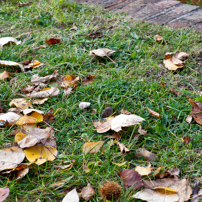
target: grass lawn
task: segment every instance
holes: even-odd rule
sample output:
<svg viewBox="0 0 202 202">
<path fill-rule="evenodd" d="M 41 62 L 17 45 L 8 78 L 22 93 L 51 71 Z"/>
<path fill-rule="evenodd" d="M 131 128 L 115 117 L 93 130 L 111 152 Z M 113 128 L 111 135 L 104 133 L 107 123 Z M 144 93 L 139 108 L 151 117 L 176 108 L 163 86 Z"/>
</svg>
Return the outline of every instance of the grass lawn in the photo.
<svg viewBox="0 0 202 202">
<path fill-rule="evenodd" d="M 29 98 L 20 90 L 30 84 L 31 76 L 35 74 L 42 76 L 52 74 L 56 69 L 60 73 L 56 83 L 49 82 L 49 86 L 56 85 L 60 90 L 59 96 L 51 97 L 42 105 L 34 105 L 34 108 L 48 112 L 51 107 L 55 113 L 55 120 L 51 125 L 55 130 L 58 149 L 58 157 L 53 162 L 49 161 L 39 166 L 31 165 L 29 173 L 20 180 L 8 179 L 9 175 L 1 175 L 0 187 L 9 186 L 10 194 L 6 201 L 35 201 L 39 199 L 43 201 L 61 201 L 67 192 L 76 187 L 78 192 L 90 182 L 97 193 L 90 202 L 102 201 L 99 194 L 99 187 L 107 180 L 113 180 L 124 186 L 116 171 L 126 169 L 133 169 L 136 165 L 147 166 L 149 162 L 142 158 L 138 159 L 133 156 L 138 148 L 144 148 L 154 153 L 159 157 L 157 161 L 150 163 L 155 170 L 162 165 L 165 169 L 174 168 L 179 168 L 181 178 L 186 178 L 192 186 L 196 179 L 200 180 L 202 163 L 201 156 L 202 147 L 201 134 L 201 126 L 194 121 L 189 125 L 185 120 L 192 110 L 188 98 L 189 96 L 195 101 L 202 101 L 197 92 L 202 90 L 201 75 L 196 72 L 202 73 L 201 66 L 196 60 L 202 46 L 201 33 L 188 29 L 180 30 L 144 23 L 131 19 L 123 14 L 110 12 L 95 6 L 78 4 L 64 0 L 33 0 L 29 6 L 21 7 L 16 6 L 18 1 L 0 1 L 0 37 L 12 36 L 21 39 L 25 37 L 24 33 L 31 32 L 30 36 L 22 44 L 10 47 L 3 47 L 0 53 L 0 59 L 18 62 L 35 59 L 47 64 L 39 68 L 29 71 L 15 73 L 13 68 L 0 66 L 0 73 L 7 70 L 12 77 L 10 81 L 0 81 L 0 98 L 1 104 L 6 110 L 10 108 L 8 103 L 15 98 Z M 112 107 L 115 115 L 119 115 L 122 108 L 145 119 L 141 127 L 148 132 L 147 136 L 137 135 L 138 126 L 124 128 L 120 133 L 121 139 L 118 141 L 124 144 L 130 149 L 131 153 L 126 155 L 121 154 L 117 144 L 110 145 L 110 139 L 103 137 L 113 133 L 113 131 L 102 134 L 96 132 L 93 122 L 100 120 L 102 111 L 107 107 Z M 163 65 L 163 59 L 166 52 L 174 52 L 180 50 L 190 54 L 185 66 L 181 71 L 171 72 L 165 69 Z M 64 97 L 63 90 L 60 86 L 63 77 L 68 74 L 78 76 L 83 79 L 90 74 L 95 76 L 94 82 L 86 86 L 81 83 L 76 87 L 68 97 Z M 106 141 L 99 153 L 83 155 L 81 149 L 85 142 L 100 141 Z M 14 127 L 8 128 L 0 127 L 0 134 L 1 148 L 14 142 L 14 136 L 8 136 Z M 106 57 L 102 58 L 89 56 L 89 51 L 98 48 L 107 48 L 117 51 L 111 55 L 112 61 Z M 123 189 L 123 194 L 119 201 L 134 201 L 130 196 L 137 191 Z M 44 42 L 50 38 L 62 38 L 61 43 L 49 46 Z M 91 102 L 90 108 L 83 110 L 78 107 L 80 101 Z M 72 166 L 68 169 L 62 170 L 54 167 L 68 161 Z M 156 43 L 153 37 L 158 34 L 164 37 L 165 45 Z M 163 119 L 156 118 L 148 112 L 147 107 L 159 113 Z M 189 144 L 185 144 L 181 139 L 186 136 L 193 138 Z M 72 177 L 63 184 L 53 187 L 53 183 Z M 170 87 L 179 91 L 179 96 L 175 96 L 170 92 Z M 44 49 L 37 46 L 44 44 L 48 47 Z M 86 172 L 85 165 L 89 165 L 90 170 Z M 79 30 L 73 30 L 73 22 Z M 121 166 L 113 164 L 127 162 Z M 93 109 L 97 109 L 97 113 L 91 113 Z M 46 127 L 46 124 L 41 124 L 41 127 Z M 153 174 L 149 178 L 154 179 Z M 164 82 L 165 86 L 160 85 Z"/>
</svg>

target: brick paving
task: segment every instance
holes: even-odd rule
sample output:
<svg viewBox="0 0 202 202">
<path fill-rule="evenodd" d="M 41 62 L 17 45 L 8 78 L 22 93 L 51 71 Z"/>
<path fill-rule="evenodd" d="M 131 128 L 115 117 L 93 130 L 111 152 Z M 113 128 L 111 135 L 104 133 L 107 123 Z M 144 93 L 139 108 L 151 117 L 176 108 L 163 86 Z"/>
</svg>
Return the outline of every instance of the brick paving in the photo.
<svg viewBox="0 0 202 202">
<path fill-rule="evenodd" d="M 172 0 L 78 0 L 79 3 L 83 3 L 98 4 L 102 6 L 106 9 L 116 11 L 125 12 L 134 18 L 140 19 L 149 23 L 156 24 L 164 25 L 175 28 L 192 28 L 199 31 L 202 31 L 202 8 L 193 5 L 183 4 L 178 1 Z"/>
</svg>

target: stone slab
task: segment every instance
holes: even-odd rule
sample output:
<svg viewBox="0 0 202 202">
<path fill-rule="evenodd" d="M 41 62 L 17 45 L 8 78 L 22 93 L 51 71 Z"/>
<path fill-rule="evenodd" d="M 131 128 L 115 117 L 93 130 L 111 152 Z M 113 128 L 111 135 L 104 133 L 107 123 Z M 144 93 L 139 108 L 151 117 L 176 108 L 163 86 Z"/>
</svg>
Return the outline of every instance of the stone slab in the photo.
<svg viewBox="0 0 202 202">
<path fill-rule="evenodd" d="M 196 24 L 190 27 L 192 28 L 199 31 L 202 31 L 202 23 L 197 23 L 199 24 Z"/>
<path fill-rule="evenodd" d="M 107 9 L 108 9 L 112 10 L 117 8 L 118 9 L 124 7 L 124 6 L 129 4 L 130 3 L 135 1 L 135 2 L 138 0 L 113 0 L 112 2 L 108 3 L 104 6 L 106 10 Z"/>
</svg>

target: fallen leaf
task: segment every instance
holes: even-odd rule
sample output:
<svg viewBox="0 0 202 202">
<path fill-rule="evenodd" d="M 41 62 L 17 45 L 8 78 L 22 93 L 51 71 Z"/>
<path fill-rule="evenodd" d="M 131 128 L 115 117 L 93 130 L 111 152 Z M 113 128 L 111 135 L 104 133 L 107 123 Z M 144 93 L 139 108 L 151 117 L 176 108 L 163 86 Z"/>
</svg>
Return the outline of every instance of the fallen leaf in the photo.
<svg viewBox="0 0 202 202">
<path fill-rule="evenodd" d="M 87 186 L 82 188 L 81 194 L 82 198 L 83 198 L 87 201 L 91 199 L 92 197 L 93 199 L 93 197 L 96 193 L 94 189 L 92 187 L 90 183 L 89 182 Z"/>
<path fill-rule="evenodd" d="M 82 84 L 84 85 L 88 85 L 92 83 L 94 80 L 93 80 L 95 76 L 89 74 L 86 78 L 82 80 Z"/>
<path fill-rule="evenodd" d="M 166 84 L 164 81 L 161 81 L 160 83 L 163 88 Z"/>
<path fill-rule="evenodd" d="M 0 73 L 0 80 L 4 80 L 3 81 L 9 78 L 10 78 L 9 73 L 7 71 L 3 71 L 5 72 Z"/>
<path fill-rule="evenodd" d="M 64 88 L 69 87 L 76 87 L 78 85 L 79 77 L 78 75 L 78 77 L 71 75 L 68 75 L 64 76 L 61 86 L 62 87 Z"/>
<path fill-rule="evenodd" d="M 101 118 L 106 118 L 112 115 L 113 113 L 113 109 L 110 107 L 106 107 L 103 111 L 101 115 Z"/>
<path fill-rule="evenodd" d="M 4 114 L 1 114 L 0 117 L 0 121 L 8 122 L 10 126 L 11 125 L 14 124 L 21 116 L 13 112 L 8 112 Z"/>
<path fill-rule="evenodd" d="M 192 138 L 188 136 L 186 136 L 182 138 L 184 143 L 187 144 L 192 140 Z"/>
<path fill-rule="evenodd" d="M 0 65 L 11 66 L 19 67 L 21 70 L 22 71 L 24 71 L 24 69 L 23 65 L 22 65 L 19 63 L 11 61 L 0 60 Z"/>
<path fill-rule="evenodd" d="M 141 124 L 138 129 L 138 133 L 142 135 L 147 135 L 147 131 L 143 129 L 142 128 Z"/>
<path fill-rule="evenodd" d="M 111 135 L 104 136 L 107 138 L 113 138 L 118 140 L 121 139 L 121 138 L 118 132 L 115 132 Z"/>
<path fill-rule="evenodd" d="M 136 171 L 142 176 L 148 175 L 151 174 L 151 173 L 153 169 L 152 167 L 151 169 L 151 164 L 149 164 L 148 167 L 144 167 L 138 166 L 135 167 L 135 171 Z"/>
<path fill-rule="evenodd" d="M 113 119 L 114 118 L 110 118 L 110 119 L 105 122 L 104 122 L 101 120 L 97 122 L 94 122 L 93 125 L 95 126 L 98 133 L 104 133 L 110 130 L 111 128 L 111 122 Z"/>
<path fill-rule="evenodd" d="M 125 165 L 127 162 L 119 163 L 112 162 L 113 164 L 120 167 Z"/>
<path fill-rule="evenodd" d="M 78 30 L 77 25 L 76 27 L 75 23 L 73 23 L 73 27 L 72 27 L 76 32 Z"/>
<path fill-rule="evenodd" d="M 159 35 L 155 35 L 154 37 L 155 41 L 159 43 L 163 41 L 163 37 Z"/>
<path fill-rule="evenodd" d="M 161 118 L 160 114 L 152 110 L 147 107 L 148 112 L 154 116 L 160 119 L 161 119 Z"/>
<path fill-rule="evenodd" d="M 25 158 L 25 154 L 23 150 L 21 148 L 17 147 L 11 147 L 9 148 L 4 148 L 0 150 L 0 171 L 11 169 L 13 169 L 17 167 L 24 159 Z"/>
<path fill-rule="evenodd" d="M 185 120 L 186 122 L 190 124 L 192 120 L 192 116 L 190 115 L 189 114 Z"/>
<path fill-rule="evenodd" d="M 131 152 L 125 145 L 119 142 L 116 144 L 118 144 L 122 154 L 127 154 Z"/>
<path fill-rule="evenodd" d="M 17 180 L 21 179 L 29 172 L 29 168 L 27 168 L 20 170 L 16 171 L 15 176 L 16 181 Z"/>
<path fill-rule="evenodd" d="M 60 43 L 60 39 L 54 38 L 50 38 L 50 39 L 45 41 L 48 45 L 52 45 Z"/>
<path fill-rule="evenodd" d="M 122 181 L 123 181 L 125 189 L 126 188 L 131 188 L 131 186 L 133 190 L 135 190 L 141 188 L 143 185 L 143 183 L 141 175 L 139 173 L 132 169 L 128 169 L 130 170 L 125 170 L 117 172 Z"/>
<path fill-rule="evenodd" d="M 172 176 L 179 177 L 180 173 L 180 170 L 176 168 L 177 169 L 169 169 L 165 171 L 170 174 Z"/>
<path fill-rule="evenodd" d="M 12 37 L 3 37 L 1 38 L 0 39 L 0 46 L 1 48 L 6 45 L 9 46 L 11 45 L 9 44 L 13 44 L 17 45 L 21 44 L 21 41 L 17 41 L 17 39 Z"/>
<path fill-rule="evenodd" d="M 176 91 L 175 88 L 170 88 L 172 87 L 169 88 L 171 92 L 172 93 L 177 96 L 179 96 L 179 91 Z"/>
<path fill-rule="evenodd" d="M 31 115 L 36 112 L 38 114 L 44 114 L 44 112 L 40 110 L 34 109 L 27 109 L 29 108 L 25 109 L 22 111 L 24 115 Z M 37 116 L 37 115 L 36 114 L 36 116 Z"/>
<path fill-rule="evenodd" d="M 189 98 L 189 102 L 192 104 L 191 115 L 198 124 L 202 125 L 202 111 L 201 113 L 202 109 L 202 103 L 197 102 L 196 104 L 191 98 Z"/>
<path fill-rule="evenodd" d="M 33 2 L 27 2 L 23 3 L 19 2 L 17 4 L 18 7 L 23 7 L 28 6 Z"/>
<path fill-rule="evenodd" d="M 84 154 L 91 153 L 97 153 L 103 145 L 104 143 L 104 141 L 99 141 L 97 142 L 87 142 L 83 145 L 82 150 L 82 151 Z"/>
<path fill-rule="evenodd" d="M 138 124 L 140 124 L 146 119 L 144 119 L 141 117 L 134 114 L 129 115 L 121 114 L 112 119 L 111 124 L 111 129 L 117 132 L 123 129 L 122 128 L 122 127 L 126 127 Z"/>
<path fill-rule="evenodd" d="M 131 113 L 129 111 L 122 109 L 121 110 L 122 115 L 123 114 L 130 115 Z"/>
<path fill-rule="evenodd" d="M 79 198 L 78 194 L 76 190 L 76 188 L 72 190 L 73 191 L 68 192 L 66 196 L 63 198 L 62 202 L 79 202 Z"/>
<path fill-rule="evenodd" d="M 10 190 L 8 187 L 2 187 L 4 188 L 0 188 L 0 202 L 2 202 L 8 197 Z"/>
<path fill-rule="evenodd" d="M 21 109 L 22 110 L 30 108 L 34 108 L 33 107 L 31 103 L 32 102 L 30 102 L 23 98 L 20 98 L 16 99 L 11 100 L 10 104 L 9 102 L 9 106 L 15 105 L 14 106 Z"/>
<path fill-rule="evenodd" d="M 45 45 L 39 45 L 37 46 L 44 49 L 48 47 Z"/>
<path fill-rule="evenodd" d="M 39 77 L 38 74 L 33 75 L 31 79 L 31 82 L 35 84 L 42 83 L 46 82 L 52 79 L 55 79 L 58 75 L 58 70 L 55 70 L 53 73 L 53 74 L 45 76 L 46 77 Z"/>
<path fill-rule="evenodd" d="M 89 107 L 91 104 L 90 102 L 80 102 L 79 107 L 80 109 L 84 109 Z"/>
<path fill-rule="evenodd" d="M 53 161 L 56 157 L 58 152 L 56 151 L 58 150 L 53 147 L 49 146 L 48 146 L 41 144 L 34 146 L 30 148 L 28 148 L 24 150 L 26 157 L 28 160 L 28 161 L 32 163 L 32 162 L 36 161 L 36 164 L 39 165 L 43 164 L 44 163 L 48 160 L 49 161 Z M 37 162 L 36 160 L 37 158 Z"/>
<path fill-rule="evenodd" d="M 44 99 L 40 99 L 32 100 L 33 105 L 34 104 L 43 104 L 49 99 L 47 98 L 42 98 Z"/>
<path fill-rule="evenodd" d="M 190 201 L 193 202 L 198 202 L 199 200 L 202 201 L 200 200 L 202 197 L 202 189 L 199 187 L 200 183 L 198 180 L 194 185 L 192 194 L 190 198 Z"/>
<path fill-rule="evenodd" d="M 147 160 L 152 162 L 156 160 L 157 156 L 153 153 L 152 153 L 147 150 L 143 148 L 139 148 L 136 150 L 135 157 L 137 158 L 141 158 L 142 157 Z"/>
<path fill-rule="evenodd" d="M 25 124 L 35 124 L 39 122 L 43 121 L 43 116 L 38 114 L 38 115 L 37 119 L 36 117 L 28 116 L 26 115 L 18 119 L 19 120 L 15 123 L 20 126 L 21 126 Z"/>
<path fill-rule="evenodd" d="M 69 89 L 64 89 L 64 96 L 67 97 L 70 95 L 73 90 L 73 88 L 71 87 L 67 88 Z"/>
<path fill-rule="evenodd" d="M 35 91 L 34 91 L 31 93 L 27 94 L 27 96 L 34 98 L 43 98 L 53 96 L 57 96 L 59 93 L 59 89 L 56 87 L 49 87 L 51 88 L 46 88 L 42 90 L 37 92 Z"/>
<path fill-rule="evenodd" d="M 53 188 L 51 187 L 57 187 L 63 185 L 73 178 L 75 176 L 73 175 L 69 177 L 59 181 L 52 183 L 49 187 Z"/>
<path fill-rule="evenodd" d="M 53 110 L 51 107 L 48 112 L 45 114 L 44 115 L 44 121 L 50 123 L 52 123 L 55 119 L 53 112 Z"/>
<path fill-rule="evenodd" d="M 36 68 L 40 67 L 44 65 L 44 63 L 39 62 L 41 61 L 35 60 L 32 60 L 28 61 L 21 62 L 24 64 L 27 64 L 25 65 L 24 66 L 25 69 Z"/>
<path fill-rule="evenodd" d="M 106 48 L 103 48 L 99 49 L 95 49 L 91 51 L 90 51 L 89 55 L 97 56 L 102 57 L 107 56 L 107 57 L 114 53 L 116 51 Z"/>
</svg>

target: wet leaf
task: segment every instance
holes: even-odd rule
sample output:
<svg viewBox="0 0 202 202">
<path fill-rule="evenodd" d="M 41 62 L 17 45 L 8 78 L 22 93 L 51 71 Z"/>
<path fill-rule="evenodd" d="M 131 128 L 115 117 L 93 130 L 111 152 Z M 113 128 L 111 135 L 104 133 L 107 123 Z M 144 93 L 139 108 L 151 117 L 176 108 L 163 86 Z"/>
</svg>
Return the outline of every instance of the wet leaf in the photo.
<svg viewBox="0 0 202 202">
<path fill-rule="evenodd" d="M 11 66 L 18 67 L 22 70 L 20 71 L 24 71 L 24 69 L 23 65 L 22 65 L 19 63 L 11 61 L 0 60 L 0 65 Z"/>
<path fill-rule="evenodd" d="M 95 49 L 91 51 L 90 51 L 89 55 L 98 56 L 100 57 L 109 56 L 115 52 L 116 51 L 106 48 L 102 48 L 100 49 Z"/>
<path fill-rule="evenodd" d="M 8 197 L 10 190 L 8 187 L 2 187 L 4 188 L 0 188 L 0 201 L 2 202 Z"/>
<path fill-rule="evenodd" d="M 50 38 L 50 39 L 45 41 L 48 45 L 52 45 L 60 43 L 60 39 L 54 38 Z"/>
<path fill-rule="evenodd" d="M 148 112 L 154 116 L 160 119 L 161 119 L 161 118 L 160 114 L 152 110 L 147 107 Z"/>
<path fill-rule="evenodd" d="M 14 44 L 17 45 L 21 44 L 21 41 L 17 41 L 17 39 L 12 37 L 3 37 L 1 38 L 0 39 L 0 46 L 1 48 L 6 45 L 6 46 L 10 46 L 10 44 Z"/>
<path fill-rule="evenodd" d="M 0 80 L 4 80 L 3 81 L 9 78 L 10 78 L 9 73 L 7 71 L 3 71 L 5 72 L 0 73 Z"/>
<path fill-rule="evenodd" d="M 71 75 L 66 75 L 63 79 L 61 86 L 62 87 L 64 88 L 69 87 L 76 87 L 78 85 L 79 77 L 78 75 L 78 77 Z"/>
<path fill-rule="evenodd" d="M 87 201 L 91 199 L 92 197 L 93 199 L 93 197 L 96 193 L 94 189 L 92 187 L 90 183 L 88 183 L 88 185 L 86 187 L 82 188 L 81 194 L 82 198 L 83 198 Z"/>
<path fill-rule="evenodd" d="M 82 150 L 82 151 L 84 154 L 91 153 L 97 153 L 103 145 L 104 143 L 104 141 L 99 141 L 97 142 L 87 142 L 83 145 Z"/>
<path fill-rule="evenodd" d="M 125 189 L 126 188 L 132 188 L 134 190 L 141 188 L 143 185 L 142 178 L 140 174 L 134 170 L 132 169 L 128 169 L 130 170 L 125 170 L 117 172 L 122 181 L 123 181 Z"/>
<path fill-rule="evenodd" d="M 17 99 L 10 100 L 12 101 L 9 103 L 9 106 L 13 106 L 13 105 L 18 108 L 22 110 L 30 108 L 33 108 L 32 104 L 30 104 L 32 103 L 23 98 L 19 98 Z"/>
<path fill-rule="evenodd" d="M 11 147 L 9 148 L 4 148 L 0 150 L 0 171 L 11 169 L 13 169 L 17 167 L 24 159 L 25 158 L 25 154 L 23 150 L 21 148 L 17 147 Z"/>
<path fill-rule="evenodd" d="M 79 198 L 78 194 L 76 190 L 76 188 L 72 190 L 73 191 L 68 192 L 66 196 L 63 198 L 62 202 L 79 202 Z"/>
</svg>

